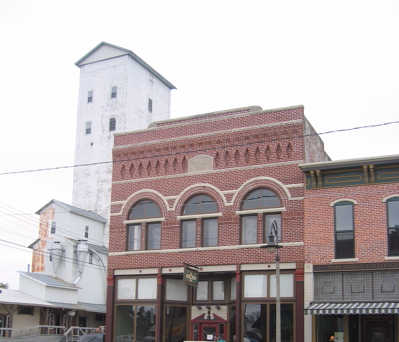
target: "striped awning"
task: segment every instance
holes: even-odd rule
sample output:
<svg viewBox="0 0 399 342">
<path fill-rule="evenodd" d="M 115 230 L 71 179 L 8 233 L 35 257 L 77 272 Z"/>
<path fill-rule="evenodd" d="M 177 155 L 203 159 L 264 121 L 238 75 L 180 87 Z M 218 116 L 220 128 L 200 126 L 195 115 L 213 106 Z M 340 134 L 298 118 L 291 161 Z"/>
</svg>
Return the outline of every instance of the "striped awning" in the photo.
<svg viewBox="0 0 399 342">
<path fill-rule="evenodd" d="M 399 314 L 399 303 L 393 302 L 344 302 L 338 303 L 325 302 L 321 303 L 312 303 L 304 310 L 306 315 L 341 315 L 364 314 L 369 314 L 373 315 L 378 314 Z"/>
</svg>

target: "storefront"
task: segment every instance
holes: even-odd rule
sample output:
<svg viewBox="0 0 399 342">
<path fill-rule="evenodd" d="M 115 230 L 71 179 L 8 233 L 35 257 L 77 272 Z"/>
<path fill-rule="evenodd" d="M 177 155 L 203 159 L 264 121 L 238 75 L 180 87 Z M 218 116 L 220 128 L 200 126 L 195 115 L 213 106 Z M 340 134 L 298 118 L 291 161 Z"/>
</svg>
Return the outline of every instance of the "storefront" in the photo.
<svg viewBox="0 0 399 342">
<path fill-rule="evenodd" d="M 113 340 L 118 342 L 141 341 L 145 342 L 158 341 L 170 342 L 195 341 L 211 341 L 221 338 L 227 341 L 272 342 L 275 338 L 276 309 L 275 286 L 275 272 L 263 270 L 247 270 L 236 273 L 235 271 L 213 272 L 201 271 L 197 286 L 191 286 L 183 281 L 183 267 L 179 273 L 156 275 L 152 274 L 115 276 L 114 332 Z M 302 292 L 302 286 L 296 286 L 295 271 L 286 269 L 281 272 L 281 327 L 282 341 L 295 342 L 297 333 L 295 320 L 297 315 L 297 291 Z M 177 272 L 174 268 L 170 273 Z"/>
<path fill-rule="evenodd" d="M 324 266 L 314 266 L 314 300 L 305 309 L 305 315 L 313 315 L 313 341 L 318 342 L 330 341 L 341 342 L 391 342 L 398 341 L 399 305 L 399 271 L 395 269 L 398 263 L 377 263 L 375 264 L 367 264 Z M 327 268 L 330 272 L 325 272 Z"/>
</svg>

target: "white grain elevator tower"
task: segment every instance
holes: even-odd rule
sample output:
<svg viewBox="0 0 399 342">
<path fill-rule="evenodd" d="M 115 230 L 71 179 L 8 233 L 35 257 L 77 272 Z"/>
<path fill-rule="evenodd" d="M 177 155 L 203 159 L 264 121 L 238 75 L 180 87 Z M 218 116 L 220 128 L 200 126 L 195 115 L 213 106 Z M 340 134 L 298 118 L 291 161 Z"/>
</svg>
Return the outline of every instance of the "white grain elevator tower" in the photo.
<svg viewBox="0 0 399 342">
<path fill-rule="evenodd" d="M 131 51 L 108 43 L 102 42 L 75 63 L 80 69 L 80 78 L 75 153 L 75 164 L 73 186 L 73 205 L 82 209 L 92 211 L 109 220 L 111 197 L 112 159 L 113 137 L 115 133 L 137 130 L 147 128 L 151 122 L 170 119 L 171 90 L 176 88 L 172 84 Z M 103 243 L 108 246 L 108 232 Z"/>
</svg>

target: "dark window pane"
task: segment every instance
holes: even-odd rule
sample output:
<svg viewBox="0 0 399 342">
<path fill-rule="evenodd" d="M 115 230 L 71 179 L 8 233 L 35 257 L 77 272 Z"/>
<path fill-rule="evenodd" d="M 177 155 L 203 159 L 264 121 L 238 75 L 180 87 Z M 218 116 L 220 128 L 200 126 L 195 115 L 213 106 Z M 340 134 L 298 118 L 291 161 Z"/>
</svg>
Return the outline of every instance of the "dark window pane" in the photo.
<svg viewBox="0 0 399 342">
<path fill-rule="evenodd" d="M 161 228 L 161 224 L 159 223 L 150 223 L 148 224 L 147 235 L 147 249 L 151 250 L 154 249 L 160 249 L 160 244 Z"/>
<path fill-rule="evenodd" d="M 263 208 L 276 207 L 280 207 L 281 205 L 280 199 L 274 191 L 267 189 L 259 189 L 252 192 L 246 196 L 242 203 L 242 210 L 259 209 Z"/>
<path fill-rule="evenodd" d="M 336 235 L 336 258 L 353 258 L 354 256 L 354 236 L 353 232 L 337 232 Z"/>
<path fill-rule="evenodd" d="M 266 243 L 271 242 L 270 240 L 270 236 L 274 236 L 274 242 L 278 242 L 277 241 L 273 228 L 272 230 L 272 224 L 274 220 L 277 224 L 277 227 L 278 241 L 282 241 L 281 219 L 281 214 L 269 214 L 265 216 L 264 220 L 265 224 L 265 235 Z"/>
<path fill-rule="evenodd" d="M 267 341 L 267 306 L 264 304 L 244 304 L 244 327 L 243 336 L 252 341 Z M 244 341 L 244 339 L 241 340 Z"/>
<path fill-rule="evenodd" d="M 394 228 L 396 229 L 389 229 L 388 243 L 389 251 L 389 256 L 398 256 L 399 254 L 399 228 Z"/>
<path fill-rule="evenodd" d="M 281 304 L 280 310 L 281 312 L 281 318 L 280 322 L 281 332 L 281 341 L 288 342 L 294 342 L 294 336 L 293 329 L 294 325 L 293 318 L 293 304 Z M 276 304 L 270 305 L 269 326 L 270 326 L 269 331 L 269 341 L 275 341 L 276 337 L 275 338 L 276 326 Z"/>
<path fill-rule="evenodd" d="M 335 216 L 335 256 L 337 259 L 344 258 L 352 258 L 355 256 L 354 243 L 354 226 L 353 207 L 353 203 L 345 202 L 340 202 L 334 206 Z"/>
<path fill-rule="evenodd" d="M 203 222 L 203 246 L 207 247 L 208 246 L 217 246 L 218 244 L 218 220 L 216 219 L 204 219 Z"/>
<path fill-rule="evenodd" d="M 182 224 L 182 247 L 195 247 L 196 229 L 196 221 L 194 220 L 192 221 L 183 221 Z"/>
<path fill-rule="evenodd" d="M 114 118 L 110 118 L 109 123 L 109 131 L 114 131 L 116 128 L 116 119 Z"/>
<path fill-rule="evenodd" d="M 130 213 L 129 218 L 130 219 L 151 218 L 157 217 L 161 217 L 161 212 L 157 204 L 152 201 L 148 200 L 142 200 L 133 206 Z"/>
<path fill-rule="evenodd" d="M 217 212 L 218 210 L 217 206 L 215 202 L 210 196 L 204 195 L 199 195 L 190 199 L 185 205 L 183 211 L 183 215 L 190 215 L 195 214 L 208 213 Z"/>
<path fill-rule="evenodd" d="M 244 244 L 253 244 L 257 242 L 257 216 L 243 216 L 241 219 L 242 230 L 241 243 Z"/>
<path fill-rule="evenodd" d="M 187 308 L 182 306 L 166 306 L 164 315 L 165 321 L 165 330 L 164 328 L 165 333 L 163 337 L 163 342 L 177 342 L 181 341 L 190 340 L 190 339 L 187 335 L 186 327 L 187 325 L 186 323 L 190 317 L 187 312 Z"/>
<path fill-rule="evenodd" d="M 335 224 L 337 232 L 338 231 L 353 230 L 353 207 L 352 203 L 347 205 L 336 205 L 335 208 L 335 213 L 336 219 Z"/>
<path fill-rule="evenodd" d="M 391 200 L 387 202 L 388 210 L 388 224 L 389 228 L 399 228 L 399 197 L 397 200 L 395 197 L 395 200 Z"/>
</svg>

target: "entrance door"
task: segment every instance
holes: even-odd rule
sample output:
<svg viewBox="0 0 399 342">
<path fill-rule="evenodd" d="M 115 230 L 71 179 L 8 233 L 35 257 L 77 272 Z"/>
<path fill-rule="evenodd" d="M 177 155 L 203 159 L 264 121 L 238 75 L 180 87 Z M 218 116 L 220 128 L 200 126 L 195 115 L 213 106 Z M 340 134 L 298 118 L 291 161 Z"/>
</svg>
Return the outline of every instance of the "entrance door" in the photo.
<svg viewBox="0 0 399 342">
<path fill-rule="evenodd" d="M 365 342 L 394 342 L 394 328 L 393 330 L 394 323 L 392 318 L 385 320 L 376 320 L 370 321 L 372 320 L 363 321 L 363 335 Z"/>
</svg>

